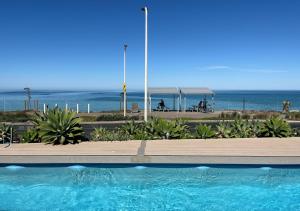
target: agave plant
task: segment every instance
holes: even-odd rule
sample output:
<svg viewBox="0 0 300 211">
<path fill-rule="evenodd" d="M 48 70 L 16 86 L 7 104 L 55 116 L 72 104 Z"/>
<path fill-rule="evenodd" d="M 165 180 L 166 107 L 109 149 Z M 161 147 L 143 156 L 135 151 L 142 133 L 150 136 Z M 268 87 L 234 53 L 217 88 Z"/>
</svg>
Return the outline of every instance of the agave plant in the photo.
<svg viewBox="0 0 300 211">
<path fill-rule="evenodd" d="M 210 125 L 202 124 L 201 124 L 196 127 L 196 137 L 202 139 L 207 139 L 215 137 L 216 135 L 215 131 L 212 129 Z"/>
<path fill-rule="evenodd" d="M 300 128 L 297 128 L 293 129 L 293 136 L 298 137 L 300 137 Z"/>
<path fill-rule="evenodd" d="M 83 130 L 80 124 L 81 120 L 77 117 L 75 117 L 75 113 L 70 111 L 66 111 L 61 109 L 55 108 L 57 109 L 50 110 L 41 118 L 36 121 L 36 126 L 39 132 L 42 142 L 54 144 L 54 145 L 59 144 L 65 144 L 72 143 L 72 144 L 80 142 L 83 138 Z"/>
<path fill-rule="evenodd" d="M 253 137 L 255 136 L 253 130 L 252 125 L 248 120 L 236 119 L 231 125 L 231 135 L 229 135 L 233 138 L 246 138 Z"/>
<path fill-rule="evenodd" d="M 140 130 L 143 126 L 144 125 L 139 124 L 134 121 L 131 121 L 127 123 L 121 127 L 121 130 L 125 133 L 129 135 L 135 135 L 139 129 Z"/>
<path fill-rule="evenodd" d="M 171 121 L 166 120 L 162 119 L 154 119 L 149 122 L 148 127 L 146 126 L 148 133 L 152 133 L 154 136 L 155 137 L 166 139 L 175 139 L 184 138 L 187 136 L 188 132 L 188 126 L 184 124 L 183 123 L 183 122 L 179 120 Z"/>
<path fill-rule="evenodd" d="M 289 124 L 284 120 L 278 117 L 271 117 L 271 118 L 267 120 L 262 124 L 260 132 L 260 136 L 265 137 L 288 137 L 292 134 L 292 130 Z"/>
<path fill-rule="evenodd" d="M 230 125 L 227 123 L 224 122 L 220 123 L 218 126 L 217 124 L 217 129 L 216 136 L 219 138 L 230 138 L 232 130 L 231 129 Z"/>
<path fill-rule="evenodd" d="M 41 140 L 38 132 L 35 128 L 32 128 L 28 129 L 22 134 L 21 139 L 21 143 L 36 143 L 41 142 Z"/>
<path fill-rule="evenodd" d="M 11 140 L 11 129 L 12 127 L 8 125 L 2 124 L 4 125 L 0 125 L 0 142 L 4 143 L 5 142 L 10 142 Z"/>
<path fill-rule="evenodd" d="M 113 130 L 111 131 L 101 127 L 99 128 L 95 128 L 93 132 L 91 134 L 92 140 L 97 141 L 123 141 L 131 139 L 129 138 L 131 137 L 127 134 L 123 132 L 125 131 L 119 130 Z"/>
<path fill-rule="evenodd" d="M 93 132 L 91 133 L 91 137 L 93 141 L 107 141 L 107 138 L 106 138 L 109 133 L 110 132 L 106 129 L 102 127 L 98 128 L 95 128 Z"/>
</svg>

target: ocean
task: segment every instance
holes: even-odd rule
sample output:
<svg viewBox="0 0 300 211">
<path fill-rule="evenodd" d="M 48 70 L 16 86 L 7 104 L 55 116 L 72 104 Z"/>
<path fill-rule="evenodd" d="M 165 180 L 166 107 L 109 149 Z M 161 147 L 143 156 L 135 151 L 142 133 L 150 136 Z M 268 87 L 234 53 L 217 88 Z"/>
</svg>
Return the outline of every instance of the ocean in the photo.
<svg viewBox="0 0 300 211">
<path fill-rule="evenodd" d="M 206 97 L 209 103 L 216 111 L 231 110 L 241 110 L 244 108 L 247 110 L 269 110 L 282 111 L 282 101 L 287 100 L 291 101 L 291 110 L 300 110 L 300 91 L 265 91 L 249 90 L 245 91 L 231 90 L 215 90 L 215 95 L 213 101 L 211 97 Z M 33 101 L 38 99 L 39 109 L 43 110 L 43 104 L 49 105 L 49 108 L 54 107 L 57 103 L 58 107 L 64 108 L 67 103 L 69 108 L 75 110 L 78 103 L 80 111 L 86 112 L 88 108 L 88 104 L 90 104 L 90 112 L 111 111 L 116 111 L 120 110 L 120 104 L 121 98 L 120 92 L 116 91 L 50 91 L 32 90 L 31 95 L 31 107 L 33 107 Z M 27 98 L 24 91 L 4 91 L 0 92 L 0 111 L 17 111 L 24 110 L 24 102 Z M 152 108 L 156 108 L 157 105 L 161 98 L 164 100 L 167 107 L 171 109 L 177 109 L 178 105 L 178 100 L 172 96 L 164 95 L 155 95 L 151 97 L 152 101 Z M 137 103 L 142 110 L 143 106 L 143 92 L 137 92 L 128 92 L 128 109 L 130 109 L 133 103 Z M 188 96 L 186 100 L 186 109 L 196 104 L 205 97 L 203 96 Z M 183 98 L 181 102 L 185 102 Z"/>
</svg>

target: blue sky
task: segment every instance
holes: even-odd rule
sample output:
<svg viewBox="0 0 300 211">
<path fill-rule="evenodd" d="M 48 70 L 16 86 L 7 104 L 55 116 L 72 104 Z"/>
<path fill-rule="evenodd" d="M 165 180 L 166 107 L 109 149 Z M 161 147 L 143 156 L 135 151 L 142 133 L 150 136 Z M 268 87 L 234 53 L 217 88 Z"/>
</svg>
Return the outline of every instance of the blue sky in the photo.
<svg viewBox="0 0 300 211">
<path fill-rule="evenodd" d="M 36 89 L 121 89 L 123 73 L 123 44 L 128 43 L 127 60 L 127 78 L 128 90 L 142 89 L 144 74 L 144 13 L 139 9 L 147 3 L 149 10 L 149 86 L 207 86 L 213 89 L 300 89 L 300 0 L 162 0 L 147 1 L 143 0 L 39 0 L 0 0 L 0 64 L 1 78 L 0 89 L 21 89 L 26 86 Z"/>
</svg>

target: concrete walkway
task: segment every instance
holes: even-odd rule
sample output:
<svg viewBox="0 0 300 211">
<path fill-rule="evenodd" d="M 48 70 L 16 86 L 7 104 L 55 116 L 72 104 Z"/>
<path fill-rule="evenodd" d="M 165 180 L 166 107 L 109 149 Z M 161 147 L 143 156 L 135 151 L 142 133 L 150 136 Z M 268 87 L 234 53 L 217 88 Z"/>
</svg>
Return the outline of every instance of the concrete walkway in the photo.
<svg viewBox="0 0 300 211">
<path fill-rule="evenodd" d="M 0 163 L 69 163 L 164 163 L 199 164 L 300 164 L 300 138 L 250 138 L 246 139 L 222 139 L 200 140 L 166 140 L 144 141 L 106 142 L 87 142 L 74 145 L 56 146 L 41 144 L 14 144 L 8 148 L 6 145 L 0 145 Z"/>
</svg>

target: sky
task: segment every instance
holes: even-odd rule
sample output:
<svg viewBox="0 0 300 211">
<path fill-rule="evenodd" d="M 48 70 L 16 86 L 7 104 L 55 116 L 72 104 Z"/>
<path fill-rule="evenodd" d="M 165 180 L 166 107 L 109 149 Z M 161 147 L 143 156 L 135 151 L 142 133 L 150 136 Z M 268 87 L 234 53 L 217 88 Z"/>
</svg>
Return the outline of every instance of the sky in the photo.
<svg viewBox="0 0 300 211">
<path fill-rule="evenodd" d="M 149 86 L 196 87 L 209 87 L 214 90 L 221 89 L 262 89 L 266 90 L 279 89 L 300 89 L 300 0 L 149 0 L 16 0 L 0 0 L 0 89 L 4 90 L 29 88 L 36 89 L 116 90 L 121 89 L 123 81 L 123 45 L 128 43 L 127 54 L 127 90 L 142 90 L 144 85 L 144 14 L 140 9 L 147 4 L 149 10 L 148 22 L 149 40 Z"/>
</svg>

